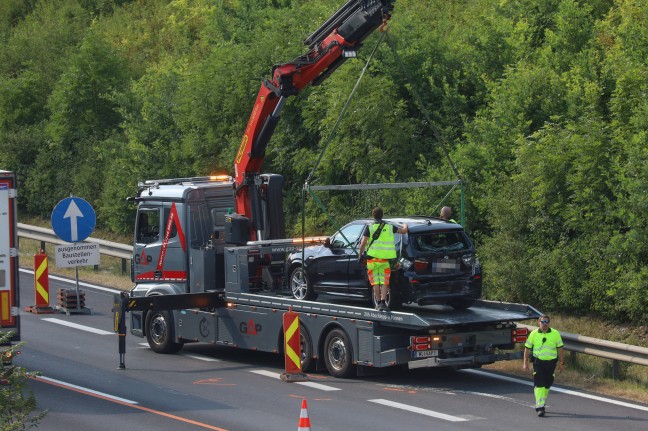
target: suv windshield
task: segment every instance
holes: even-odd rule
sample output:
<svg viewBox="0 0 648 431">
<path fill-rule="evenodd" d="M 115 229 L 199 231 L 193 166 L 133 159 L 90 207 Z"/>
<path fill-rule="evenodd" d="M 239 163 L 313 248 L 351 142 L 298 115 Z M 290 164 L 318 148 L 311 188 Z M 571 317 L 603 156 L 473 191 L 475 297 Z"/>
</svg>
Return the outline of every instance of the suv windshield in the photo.
<svg viewBox="0 0 648 431">
<path fill-rule="evenodd" d="M 462 232 L 457 231 L 455 232 L 438 232 L 415 235 L 411 235 L 411 241 L 416 249 L 422 252 L 450 252 L 470 248 Z"/>
</svg>

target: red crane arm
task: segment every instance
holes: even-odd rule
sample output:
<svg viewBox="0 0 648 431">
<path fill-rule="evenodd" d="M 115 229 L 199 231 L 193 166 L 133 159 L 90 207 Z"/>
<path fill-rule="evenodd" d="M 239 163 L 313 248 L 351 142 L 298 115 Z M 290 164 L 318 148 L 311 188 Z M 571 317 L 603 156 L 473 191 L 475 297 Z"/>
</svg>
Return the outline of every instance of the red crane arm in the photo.
<svg viewBox="0 0 648 431">
<path fill-rule="evenodd" d="M 261 165 L 265 156 L 265 150 L 277 124 L 287 97 L 295 95 L 306 86 L 320 84 L 346 60 L 345 51 L 353 52 L 359 48 L 363 40 L 390 18 L 390 13 L 396 0 L 348 0 L 346 4 L 333 14 L 323 25 L 303 41 L 310 49 L 306 54 L 288 63 L 277 65 L 273 68 L 272 79 L 263 81 L 251 114 L 235 159 L 236 212 L 249 218 L 254 222 L 261 217 L 256 213 L 258 207 L 253 201 L 259 198 L 251 188 L 261 188 L 261 181 L 259 176 Z M 263 230 L 258 225 L 256 230 Z"/>
</svg>

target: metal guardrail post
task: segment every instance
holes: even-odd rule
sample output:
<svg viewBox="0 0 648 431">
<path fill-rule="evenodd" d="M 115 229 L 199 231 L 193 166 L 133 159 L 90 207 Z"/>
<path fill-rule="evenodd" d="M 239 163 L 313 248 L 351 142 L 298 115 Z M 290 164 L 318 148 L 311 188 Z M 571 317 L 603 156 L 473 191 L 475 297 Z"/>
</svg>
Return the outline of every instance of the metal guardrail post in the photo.
<svg viewBox="0 0 648 431">
<path fill-rule="evenodd" d="M 620 370 L 620 364 L 618 360 L 614 359 L 612 361 L 612 367 L 611 371 L 613 380 L 620 380 L 621 375 Z"/>
</svg>

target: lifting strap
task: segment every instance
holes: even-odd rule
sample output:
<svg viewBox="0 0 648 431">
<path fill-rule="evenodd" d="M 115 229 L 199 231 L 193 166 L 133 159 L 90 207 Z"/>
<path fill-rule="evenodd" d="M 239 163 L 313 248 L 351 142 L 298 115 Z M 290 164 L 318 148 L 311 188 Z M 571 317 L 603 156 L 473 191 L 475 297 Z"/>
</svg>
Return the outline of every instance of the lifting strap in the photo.
<svg viewBox="0 0 648 431">
<path fill-rule="evenodd" d="M 302 237 L 305 237 L 305 195 L 307 190 L 311 195 L 317 204 L 327 217 L 338 231 L 341 226 L 331 217 L 321 201 L 315 195 L 309 187 L 309 185 L 313 179 L 315 173 L 329 145 L 334 138 L 340 123 L 349 106 L 352 99 L 355 94 L 358 87 L 368 68 L 370 62 L 387 32 L 385 22 L 380 28 L 380 36 L 370 55 L 365 64 L 359 77 L 335 123 L 329 135 L 326 140 L 318 158 L 313 168 L 306 179 L 302 192 Z M 350 240 L 344 237 L 347 242 Z"/>
<path fill-rule="evenodd" d="M 460 180 L 462 185 L 461 209 L 462 219 L 464 214 L 463 201 L 463 181 L 459 172 L 450 156 L 444 139 L 443 139 L 432 121 L 431 117 L 423 102 L 421 97 L 404 65 L 404 63 L 398 54 L 393 42 L 387 34 L 387 28 L 381 25 L 380 32 L 380 36 L 369 57 L 336 122 L 326 140 L 318 158 L 313 168 L 306 179 L 302 192 L 302 237 L 305 237 L 305 196 L 307 192 L 311 195 L 316 204 L 323 212 L 338 231 L 341 227 L 328 212 L 321 200 L 316 196 L 309 186 L 312 181 L 316 171 L 329 145 L 334 138 L 341 120 L 346 112 L 355 93 L 372 59 L 384 37 L 387 36 L 387 42 L 402 70 L 411 90 L 413 96 L 426 119 L 427 123 L 458 180 Z M 452 192 L 457 188 L 455 184 L 450 191 L 446 194 L 436 206 L 433 212 L 435 213 Z M 346 236 L 345 241 L 349 242 Z"/>
<path fill-rule="evenodd" d="M 306 179 L 306 184 L 311 182 L 315 172 L 319 165 L 328 146 L 335 136 L 339 125 L 350 104 L 351 101 L 364 75 L 368 68 L 370 62 L 387 32 L 381 25 L 380 36 L 368 59 L 367 60 L 363 69 L 343 108 L 339 115 L 337 120 L 331 132 L 327 138 L 318 158 L 313 168 Z"/>
</svg>

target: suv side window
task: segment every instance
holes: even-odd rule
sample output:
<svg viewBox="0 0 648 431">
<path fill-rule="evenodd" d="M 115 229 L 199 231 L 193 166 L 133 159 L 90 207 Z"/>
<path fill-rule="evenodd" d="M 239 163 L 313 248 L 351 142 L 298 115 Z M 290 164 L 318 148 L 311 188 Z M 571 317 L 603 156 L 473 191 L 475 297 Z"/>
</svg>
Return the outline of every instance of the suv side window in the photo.
<svg viewBox="0 0 648 431">
<path fill-rule="evenodd" d="M 350 247 L 357 242 L 364 229 L 365 225 L 363 224 L 352 224 L 344 227 L 334 235 L 331 239 L 331 248 L 345 248 Z"/>
</svg>

